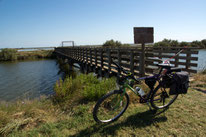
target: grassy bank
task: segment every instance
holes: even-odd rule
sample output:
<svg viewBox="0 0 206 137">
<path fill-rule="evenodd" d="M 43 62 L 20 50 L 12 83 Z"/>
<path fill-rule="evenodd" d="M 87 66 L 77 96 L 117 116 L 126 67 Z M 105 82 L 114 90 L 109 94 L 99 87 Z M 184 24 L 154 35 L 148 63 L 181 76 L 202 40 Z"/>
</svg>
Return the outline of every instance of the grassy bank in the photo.
<svg viewBox="0 0 206 137">
<path fill-rule="evenodd" d="M 52 58 L 53 56 L 53 50 L 46 50 L 30 51 L 18 51 L 15 49 L 2 49 L 0 53 L 0 61 L 12 61 L 19 60 L 34 59 L 48 58 Z"/>
<path fill-rule="evenodd" d="M 198 77 L 194 77 L 195 81 L 192 82 L 188 94 L 182 96 L 180 95 L 173 105 L 166 112 L 156 116 L 151 113 L 146 105 L 139 104 L 135 101 L 131 102 L 128 109 L 118 121 L 110 124 L 96 124 L 93 119 L 92 115 L 92 111 L 96 101 L 99 96 L 96 96 L 100 93 L 104 94 L 106 90 L 110 90 L 110 88 L 106 89 L 110 84 L 115 82 L 113 80 L 109 81 L 105 80 L 102 83 L 91 75 L 87 76 L 83 75 L 78 76 L 74 79 L 67 78 L 64 82 L 60 80 L 56 83 L 55 88 L 57 94 L 52 99 L 47 99 L 43 98 L 39 100 L 27 101 L 23 101 L 15 103 L 10 103 L 2 102 L 0 106 L 0 136 L 59 136 L 115 136 L 206 136 L 206 94 L 205 94 L 194 89 L 197 85 L 197 79 L 204 83 L 198 83 L 204 85 L 201 90 L 206 90 L 205 86 L 206 82 L 204 73 L 200 73 Z M 115 86 L 112 84 L 111 88 Z M 61 98 L 62 100 L 57 100 Z"/>
<path fill-rule="evenodd" d="M 53 58 L 53 50 L 40 50 L 36 51 L 23 51 L 17 52 L 17 59 L 19 60 L 30 59 L 34 59 L 49 58 Z"/>
</svg>

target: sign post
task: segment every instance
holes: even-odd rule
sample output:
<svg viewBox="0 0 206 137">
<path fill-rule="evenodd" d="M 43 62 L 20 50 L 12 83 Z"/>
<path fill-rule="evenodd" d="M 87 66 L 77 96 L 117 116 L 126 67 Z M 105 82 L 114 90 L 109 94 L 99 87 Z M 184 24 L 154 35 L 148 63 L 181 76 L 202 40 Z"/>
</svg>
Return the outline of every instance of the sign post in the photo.
<svg viewBox="0 0 206 137">
<path fill-rule="evenodd" d="M 154 41 L 153 33 L 154 33 L 153 27 L 134 27 L 134 43 L 137 44 L 141 44 L 142 46 L 142 52 L 140 58 L 140 75 L 143 76 L 145 75 L 145 43 L 153 43 Z"/>
</svg>

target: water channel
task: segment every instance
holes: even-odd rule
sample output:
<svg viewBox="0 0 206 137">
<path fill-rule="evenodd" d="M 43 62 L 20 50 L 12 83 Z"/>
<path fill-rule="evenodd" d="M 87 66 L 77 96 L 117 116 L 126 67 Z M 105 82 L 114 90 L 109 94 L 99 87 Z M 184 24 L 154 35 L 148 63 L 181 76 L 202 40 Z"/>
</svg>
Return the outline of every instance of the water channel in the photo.
<svg viewBox="0 0 206 137">
<path fill-rule="evenodd" d="M 54 60 L 37 60 L 33 61 L 29 61 L 9 62 L 1 62 L 0 65 L 0 101 L 4 100 L 8 101 L 21 99 L 24 98 L 33 98 L 38 97 L 41 95 L 48 95 L 53 93 L 53 87 L 56 81 L 60 78 L 58 65 L 56 65 L 56 61 Z"/>
</svg>

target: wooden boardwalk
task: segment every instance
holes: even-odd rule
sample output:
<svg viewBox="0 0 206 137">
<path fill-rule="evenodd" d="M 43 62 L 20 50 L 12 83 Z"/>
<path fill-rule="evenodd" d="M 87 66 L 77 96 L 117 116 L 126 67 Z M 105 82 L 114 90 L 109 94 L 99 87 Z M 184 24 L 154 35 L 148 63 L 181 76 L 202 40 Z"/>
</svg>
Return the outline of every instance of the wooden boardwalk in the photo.
<svg viewBox="0 0 206 137">
<path fill-rule="evenodd" d="M 131 71 L 134 75 L 141 76 L 146 75 L 150 73 L 154 73 L 157 68 L 155 64 L 161 62 L 160 59 L 167 59 L 175 55 L 182 48 L 172 47 L 145 47 L 145 49 L 138 47 L 131 47 L 113 48 L 109 48 L 97 47 L 93 46 L 91 47 L 61 47 L 55 48 L 54 52 L 59 56 L 63 58 L 67 58 L 69 60 L 70 64 L 77 63 L 80 65 L 81 69 L 89 71 L 100 71 L 101 74 L 104 74 L 101 72 L 106 72 L 110 74 L 113 73 L 117 73 L 116 66 L 112 64 L 112 60 L 119 64 L 127 70 Z M 182 53 L 174 57 L 170 62 L 174 67 L 181 67 L 181 69 L 190 73 L 195 73 L 197 72 L 196 68 L 198 59 L 197 55 L 198 53 L 197 49 L 193 48 L 185 48 Z"/>
</svg>

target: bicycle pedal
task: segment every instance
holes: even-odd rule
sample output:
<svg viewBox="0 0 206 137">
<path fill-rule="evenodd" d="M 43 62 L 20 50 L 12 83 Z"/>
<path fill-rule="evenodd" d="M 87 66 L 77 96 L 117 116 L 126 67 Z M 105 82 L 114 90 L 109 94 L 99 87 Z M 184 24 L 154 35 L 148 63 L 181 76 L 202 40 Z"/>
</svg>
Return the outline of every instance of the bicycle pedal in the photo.
<svg viewBox="0 0 206 137">
<path fill-rule="evenodd" d="M 148 101 L 142 98 L 141 97 L 139 102 L 142 103 L 146 103 Z"/>
<path fill-rule="evenodd" d="M 146 98 L 146 94 L 145 96 L 141 97 L 139 102 L 142 103 L 147 103 L 147 100 L 144 98 Z"/>
</svg>

